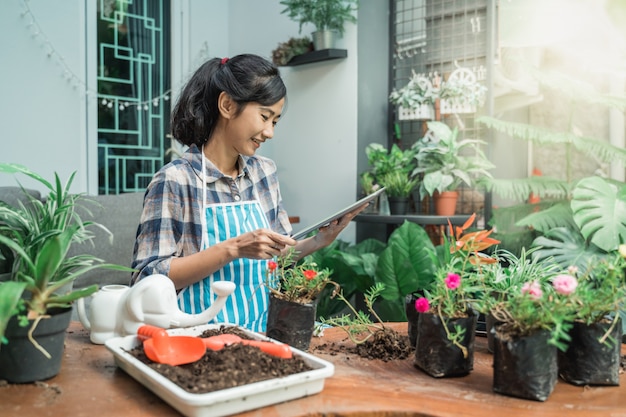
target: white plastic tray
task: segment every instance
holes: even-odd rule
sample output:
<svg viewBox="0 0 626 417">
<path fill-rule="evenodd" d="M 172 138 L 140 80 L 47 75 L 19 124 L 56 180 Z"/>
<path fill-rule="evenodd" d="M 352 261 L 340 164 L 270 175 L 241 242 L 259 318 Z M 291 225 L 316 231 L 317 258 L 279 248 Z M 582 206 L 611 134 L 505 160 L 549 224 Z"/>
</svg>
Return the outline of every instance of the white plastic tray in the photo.
<svg viewBox="0 0 626 417">
<path fill-rule="evenodd" d="M 104 344 L 114 355 L 116 364 L 135 379 L 185 416 L 194 417 L 215 417 L 231 415 L 254 409 L 311 395 L 321 392 L 326 378 L 334 374 L 334 365 L 307 353 L 291 347 L 293 354 L 302 358 L 313 370 L 292 375 L 202 394 L 193 394 L 183 389 L 146 365 L 127 352 L 141 343 L 135 335 L 109 339 Z M 180 329 L 171 329 L 167 332 L 172 335 L 190 335 L 197 336 L 207 329 L 219 328 L 220 325 L 212 324 Z M 252 338 L 262 340 L 272 340 L 260 334 L 241 329 Z"/>
</svg>

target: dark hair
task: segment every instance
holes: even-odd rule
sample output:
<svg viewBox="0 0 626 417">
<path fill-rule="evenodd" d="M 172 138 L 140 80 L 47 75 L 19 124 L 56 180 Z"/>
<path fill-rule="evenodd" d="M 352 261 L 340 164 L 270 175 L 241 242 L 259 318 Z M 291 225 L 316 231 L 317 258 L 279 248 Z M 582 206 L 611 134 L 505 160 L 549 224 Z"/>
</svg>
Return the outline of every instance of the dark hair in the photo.
<svg viewBox="0 0 626 417">
<path fill-rule="evenodd" d="M 184 145 L 195 144 L 199 147 L 207 142 L 213 131 L 219 115 L 217 104 L 220 93 L 225 91 L 237 104 L 237 114 L 241 113 L 245 105 L 250 102 L 255 102 L 267 106 L 274 104 L 286 96 L 286 89 L 277 67 L 269 61 L 259 56 L 251 54 L 241 54 L 229 59 L 213 58 L 204 63 L 193 75 L 184 88 L 174 108 L 171 118 L 171 129 L 173 137 Z"/>
</svg>

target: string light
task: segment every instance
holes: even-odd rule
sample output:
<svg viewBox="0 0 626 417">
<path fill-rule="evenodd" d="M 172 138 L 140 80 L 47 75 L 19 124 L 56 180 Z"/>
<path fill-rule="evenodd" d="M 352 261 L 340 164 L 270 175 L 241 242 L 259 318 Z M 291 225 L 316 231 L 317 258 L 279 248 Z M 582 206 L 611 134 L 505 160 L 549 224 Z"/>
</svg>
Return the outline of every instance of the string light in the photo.
<svg viewBox="0 0 626 417">
<path fill-rule="evenodd" d="M 134 107 L 139 111 L 148 111 L 151 105 L 155 108 L 159 106 L 162 101 L 169 101 L 172 90 L 170 89 L 158 96 L 142 102 L 125 102 L 115 105 L 116 99 L 104 97 L 96 91 L 89 89 L 85 81 L 74 73 L 61 54 L 58 53 L 53 44 L 40 26 L 28 3 L 29 0 L 21 0 L 24 10 L 20 13 L 20 17 L 29 22 L 25 25 L 31 33 L 32 39 L 37 39 L 41 42 L 41 46 L 50 60 L 54 59 L 61 68 L 61 76 L 76 90 L 80 88 L 85 97 L 91 97 L 102 98 L 100 105 L 105 108 L 112 109 L 114 105 L 121 111 Z M 209 55 L 209 51 L 208 42 L 205 41 L 197 55 L 197 60 L 206 60 Z"/>
<path fill-rule="evenodd" d="M 89 89 L 85 81 L 74 73 L 63 57 L 57 52 L 52 43 L 39 24 L 28 3 L 28 0 L 22 0 L 23 10 L 20 14 L 21 18 L 27 21 L 26 27 L 30 32 L 32 38 L 41 42 L 41 46 L 49 59 L 54 59 L 61 68 L 61 77 L 67 81 L 70 86 L 76 90 L 80 89 L 83 94 L 87 97 L 95 96 L 99 98 L 101 95 L 96 91 Z M 122 111 L 128 108 L 135 106 L 138 111 L 148 111 L 150 103 L 153 107 L 158 107 L 161 101 L 168 101 L 172 90 L 167 90 L 163 94 L 145 101 L 136 103 L 126 102 L 120 104 L 116 107 Z M 112 109 L 115 101 L 108 98 L 102 98 L 100 105 L 105 108 Z"/>
</svg>

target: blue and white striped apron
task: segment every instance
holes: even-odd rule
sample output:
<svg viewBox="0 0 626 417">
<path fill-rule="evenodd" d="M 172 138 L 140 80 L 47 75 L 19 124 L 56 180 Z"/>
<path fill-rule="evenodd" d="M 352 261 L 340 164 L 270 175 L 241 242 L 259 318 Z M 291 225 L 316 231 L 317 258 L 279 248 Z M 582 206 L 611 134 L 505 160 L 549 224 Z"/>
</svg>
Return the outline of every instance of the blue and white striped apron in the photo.
<svg viewBox="0 0 626 417">
<path fill-rule="evenodd" d="M 191 314 L 197 314 L 207 309 L 216 297 L 209 284 L 215 281 L 230 281 L 236 283 L 236 289 L 227 299 L 225 306 L 210 323 L 229 323 L 236 324 L 256 332 L 265 332 L 269 297 L 269 293 L 265 285 L 265 279 L 268 260 L 240 258 L 228 264 L 211 275 L 181 290 L 178 295 L 179 307 L 184 311 Z M 269 223 L 258 200 L 251 201 L 205 205 L 204 211 L 205 219 L 202 250 L 223 241 L 260 228 L 269 228 Z M 203 183 L 203 202 L 206 202 L 206 187 Z M 203 173 L 206 173 L 203 158 Z"/>
</svg>

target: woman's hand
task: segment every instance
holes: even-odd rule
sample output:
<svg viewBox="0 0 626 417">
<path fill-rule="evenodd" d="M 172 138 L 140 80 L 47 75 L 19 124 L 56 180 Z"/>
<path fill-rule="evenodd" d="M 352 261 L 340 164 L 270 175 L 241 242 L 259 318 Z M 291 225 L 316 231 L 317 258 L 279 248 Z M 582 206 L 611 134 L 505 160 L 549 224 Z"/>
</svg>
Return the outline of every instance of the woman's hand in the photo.
<svg viewBox="0 0 626 417">
<path fill-rule="evenodd" d="M 251 232 L 248 232 L 234 238 L 234 245 L 237 249 L 237 258 L 264 259 L 269 259 L 280 254 L 287 246 L 295 246 L 297 241 L 291 238 L 272 231 L 268 229 L 258 229 Z"/>
<path fill-rule="evenodd" d="M 320 245 L 318 249 L 329 245 L 334 241 L 343 229 L 348 226 L 354 217 L 355 217 L 369 205 L 369 203 L 365 203 L 365 204 L 346 214 L 339 219 L 332 222 L 328 225 L 318 229 L 318 233 L 314 237 L 316 243 Z"/>
</svg>

